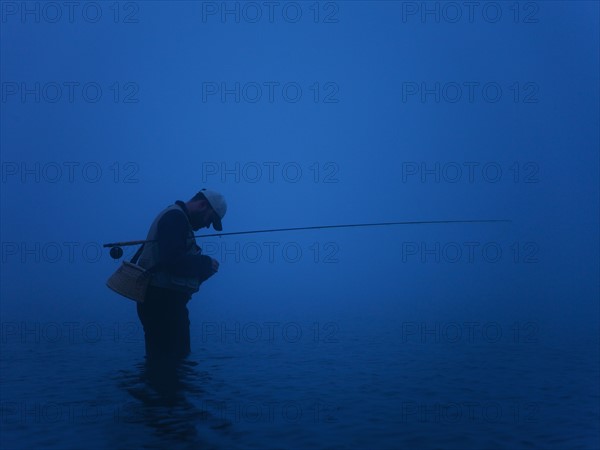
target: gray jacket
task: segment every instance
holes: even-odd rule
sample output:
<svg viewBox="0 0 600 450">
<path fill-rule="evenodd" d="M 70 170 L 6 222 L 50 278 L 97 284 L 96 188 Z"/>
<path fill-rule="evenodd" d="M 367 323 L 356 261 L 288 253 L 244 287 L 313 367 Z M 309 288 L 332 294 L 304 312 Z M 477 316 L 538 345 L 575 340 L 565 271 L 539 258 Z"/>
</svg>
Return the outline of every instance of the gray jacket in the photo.
<svg viewBox="0 0 600 450">
<path fill-rule="evenodd" d="M 146 242 L 138 261 L 139 265 L 147 269 L 154 268 L 152 277 L 151 286 L 159 287 L 185 293 L 191 295 L 199 290 L 200 284 L 213 274 L 212 269 L 212 259 L 205 255 L 201 255 L 201 248 L 197 245 L 187 209 L 184 202 L 179 201 L 161 211 L 152 223 L 146 239 L 153 242 Z"/>
</svg>

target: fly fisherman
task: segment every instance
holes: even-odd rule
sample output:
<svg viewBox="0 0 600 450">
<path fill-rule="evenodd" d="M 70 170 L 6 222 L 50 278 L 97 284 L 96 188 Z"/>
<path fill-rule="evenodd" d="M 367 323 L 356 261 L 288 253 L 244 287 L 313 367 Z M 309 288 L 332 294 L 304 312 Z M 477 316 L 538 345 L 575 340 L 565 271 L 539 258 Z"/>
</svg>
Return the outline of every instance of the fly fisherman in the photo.
<svg viewBox="0 0 600 450">
<path fill-rule="evenodd" d="M 148 358 L 167 358 L 176 359 L 186 357 L 190 351 L 190 336 L 187 304 L 192 294 L 198 291 L 200 284 L 216 273 L 219 267 L 219 262 L 206 255 L 202 255 L 194 237 L 194 231 L 212 225 L 217 232 L 222 230 L 222 221 L 228 206 L 220 193 L 211 190 L 203 189 L 187 202 L 179 200 L 159 213 L 150 228 L 146 242 L 138 261 L 139 265 L 147 269 L 154 268 L 152 279 L 144 303 L 137 303 L 137 313 L 144 330 L 146 354 Z"/>
</svg>

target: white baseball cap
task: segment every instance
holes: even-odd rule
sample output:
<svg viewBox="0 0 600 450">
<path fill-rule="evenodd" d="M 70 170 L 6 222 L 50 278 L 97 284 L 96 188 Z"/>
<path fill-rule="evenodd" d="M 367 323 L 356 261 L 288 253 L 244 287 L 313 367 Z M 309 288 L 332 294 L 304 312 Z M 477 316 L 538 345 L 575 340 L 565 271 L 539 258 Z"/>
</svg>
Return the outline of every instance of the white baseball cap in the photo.
<svg viewBox="0 0 600 450">
<path fill-rule="evenodd" d="M 227 210 L 227 205 L 225 199 L 223 195 L 215 191 L 207 189 L 202 189 L 200 192 L 204 195 L 207 200 L 212 208 L 216 213 L 218 217 L 213 223 L 213 228 L 218 231 L 222 231 L 222 225 L 221 221 L 225 215 Z"/>
</svg>

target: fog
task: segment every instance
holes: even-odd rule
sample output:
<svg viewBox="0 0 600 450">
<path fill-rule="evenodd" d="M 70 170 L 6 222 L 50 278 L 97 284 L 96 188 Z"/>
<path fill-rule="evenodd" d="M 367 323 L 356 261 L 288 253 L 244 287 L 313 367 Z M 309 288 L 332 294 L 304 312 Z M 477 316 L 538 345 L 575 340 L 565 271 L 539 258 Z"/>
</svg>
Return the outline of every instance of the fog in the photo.
<svg viewBox="0 0 600 450">
<path fill-rule="evenodd" d="M 106 280 L 121 263 L 110 258 L 105 243 L 144 239 L 157 213 L 177 200 L 187 201 L 203 187 L 223 193 L 228 204 L 223 233 L 278 228 L 405 221 L 506 220 L 498 223 L 429 224 L 327 229 L 197 238 L 202 251 L 220 262 L 219 272 L 204 283 L 188 304 L 192 333 L 205 335 L 205 324 L 278 324 L 330 324 L 347 346 L 365 329 L 371 337 L 395 329 L 394 339 L 416 343 L 461 334 L 463 342 L 470 330 L 543 346 L 576 346 L 579 338 L 598 344 L 599 294 L 599 124 L 598 3 L 589 2 L 502 3 L 484 10 L 453 7 L 437 2 L 357 2 L 283 3 L 270 9 L 260 3 L 154 2 L 103 3 L 97 21 L 93 10 L 56 13 L 36 2 L 40 17 L 25 14 L 18 2 L 2 2 L 1 227 L 2 255 L 0 312 L 3 324 L 3 344 L 18 343 L 53 332 L 91 333 L 90 324 L 105 330 L 114 324 L 137 323 L 135 304 L 106 288 Z M 125 344 L 138 357 L 143 357 L 143 343 Z M 128 260 L 138 247 L 122 247 Z M 591 353 L 589 363 L 596 367 L 598 354 Z M 212 227 L 196 234 L 216 234 Z M 205 342 L 192 344 L 199 352 Z"/>
</svg>

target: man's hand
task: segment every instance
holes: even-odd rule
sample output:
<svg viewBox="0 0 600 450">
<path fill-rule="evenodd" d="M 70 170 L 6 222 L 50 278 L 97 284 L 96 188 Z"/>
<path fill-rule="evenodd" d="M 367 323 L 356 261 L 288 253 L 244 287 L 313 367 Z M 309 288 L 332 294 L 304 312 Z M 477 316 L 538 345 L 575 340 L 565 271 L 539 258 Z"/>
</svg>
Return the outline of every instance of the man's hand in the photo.
<svg viewBox="0 0 600 450">
<path fill-rule="evenodd" d="M 218 272 L 219 266 L 219 262 L 217 260 L 213 259 L 212 260 L 212 269 L 213 273 L 214 273 Z"/>
</svg>

